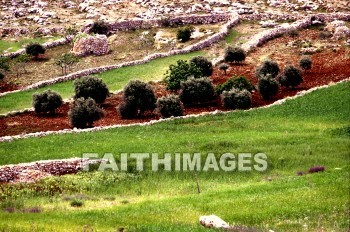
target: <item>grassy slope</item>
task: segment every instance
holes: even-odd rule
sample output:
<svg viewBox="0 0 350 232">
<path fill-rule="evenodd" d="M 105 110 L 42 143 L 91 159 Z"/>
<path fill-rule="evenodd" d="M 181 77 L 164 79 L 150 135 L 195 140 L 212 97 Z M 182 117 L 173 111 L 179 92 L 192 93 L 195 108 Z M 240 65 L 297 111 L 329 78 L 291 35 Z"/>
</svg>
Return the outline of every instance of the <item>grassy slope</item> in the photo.
<svg viewBox="0 0 350 232">
<path fill-rule="evenodd" d="M 142 81 L 161 80 L 164 76 L 164 74 L 168 68 L 170 64 L 174 64 L 177 60 L 182 59 L 189 59 L 196 55 L 203 54 L 202 52 L 194 52 L 192 53 L 168 57 L 154 60 L 146 64 L 136 66 L 126 67 L 105 72 L 99 75 L 105 82 L 108 86 L 111 91 L 122 89 L 126 84 L 129 80 L 133 79 L 144 80 Z M 73 87 L 73 81 L 69 81 L 60 83 L 41 88 L 34 90 L 24 91 L 17 93 L 10 94 L 0 97 L 0 115 L 14 110 L 19 110 L 31 107 L 32 94 L 36 92 L 42 92 L 47 89 L 51 89 L 60 93 L 63 98 L 69 98 L 74 94 Z"/>
<path fill-rule="evenodd" d="M 122 128 L 94 133 L 41 137 L 0 144 L 1 164 L 14 163 L 43 159 L 79 156 L 84 152 L 112 152 L 117 157 L 120 152 L 203 152 L 214 152 L 218 154 L 225 152 L 263 152 L 268 155 L 269 169 L 268 173 L 227 173 L 199 172 L 198 177 L 203 192 L 199 195 L 195 194 L 196 188 L 191 173 L 142 173 L 140 178 L 114 182 L 91 178 L 89 192 L 80 187 L 82 192 L 100 199 L 104 196 L 115 196 L 114 206 L 104 208 L 100 206 L 112 204 L 101 201 L 87 201 L 85 206 L 80 210 L 73 209 L 59 197 L 47 198 L 31 198 L 25 203 L 29 206 L 43 205 L 45 212 L 40 214 L 0 213 L 2 220 L 0 228 L 29 229 L 33 224 L 39 228 L 58 230 L 79 230 L 86 224 L 104 231 L 112 231 L 115 227 L 126 226 L 131 231 L 206 231 L 198 225 L 198 216 L 205 214 L 216 214 L 227 221 L 282 231 L 301 231 L 305 224 L 312 230 L 323 227 L 327 230 L 344 230 L 349 227 L 349 198 L 349 135 L 350 107 L 350 99 L 349 94 L 350 82 L 318 91 L 280 106 L 246 112 L 239 111 L 225 115 L 212 116 L 162 123 L 147 127 L 138 127 Z M 305 170 L 314 165 L 325 165 L 327 172 L 299 177 L 295 176 L 296 171 Z M 75 176 L 77 186 L 82 186 L 79 176 Z M 126 199 L 131 203 L 122 205 L 118 203 Z M 273 181 L 265 181 L 269 176 Z M 339 167 L 343 169 L 334 170 Z"/>
<path fill-rule="evenodd" d="M 49 40 L 55 40 L 59 38 L 57 37 L 53 37 L 55 38 L 28 38 L 22 39 L 18 41 L 12 41 L 4 40 L 0 40 L 0 54 L 7 49 L 9 49 L 9 52 L 13 52 L 18 50 L 19 49 L 23 48 L 23 46 L 30 43 L 35 42 L 42 44 L 48 41 Z"/>
</svg>

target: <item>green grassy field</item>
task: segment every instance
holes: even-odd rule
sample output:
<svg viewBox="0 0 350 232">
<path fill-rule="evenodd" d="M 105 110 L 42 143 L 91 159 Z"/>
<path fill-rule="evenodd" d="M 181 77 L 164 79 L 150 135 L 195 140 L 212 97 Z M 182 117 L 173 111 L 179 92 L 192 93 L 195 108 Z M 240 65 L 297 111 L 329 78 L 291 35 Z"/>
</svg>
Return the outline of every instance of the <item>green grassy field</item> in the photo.
<svg viewBox="0 0 350 232">
<path fill-rule="evenodd" d="M 18 50 L 19 49 L 23 48 L 24 45 L 34 42 L 42 44 L 50 40 L 55 40 L 60 38 L 58 37 L 54 37 L 52 38 L 26 38 L 14 41 L 4 40 L 0 39 L 0 53 L 4 53 L 3 52 L 8 49 L 9 52 L 13 52 Z"/>
<path fill-rule="evenodd" d="M 192 53 L 157 59 L 145 64 L 141 65 L 119 68 L 121 69 L 116 69 L 105 72 L 98 75 L 102 78 L 109 88 L 110 91 L 114 91 L 122 89 L 127 84 L 129 80 L 136 79 L 144 81 L 154 81 L 161 80 L 163 77 L 170 64 L 175 64 L 178 59 L 185 59 L 187 60 L 195 56 L 205 54 L 202 52 L 194 52 Z M 70 98 L 74 94 L 73 85 L 73 81 L 66 81 L 68 82 L 59 83 L 34 90 L 30 90 L 6 95 L 0 98 L 0 115 L 14 110 L 19 110 L 31 107 L 32 97 L 33 93 L 38 92 L 42 92 L 48 89 L 56 91 L 64 98 Z"/>
<path fill-rule="evenodd" d="M 18 163 L 44 159 L 79 157 L 86 152 L 101 154 L 112 152 L 118 161 L 120 153 L 146 152 L 151 153 L 199 152 L 204 155 L 211 151 L 218 155 L 227 152 L 237 154 L 243 152 L 253 153 L 264 152 L 268 158 L 268 170 L 264 172 L 197 172 L 198 178 L 202 193 L 198 194 L 192 172 L 153 172 L 149 171 L 137 172 L 131 168 L 128 173 L 95 172 L 83 173 L 77 175 L 51 178 L 29 186 L 24 190 L 18 186 L 16 190 L 2 189 L 0 195 L 4 200 L 1 207 L 11 206 L 19 209 L 12 213 L 0 212 L 0 230 L 8 231 L 85 231 L 115 231 L 122 227 L 130 231 L 209 231 L 198 224 L 199 215 L 215 214 L 232 224 L 254 227 L 261 231 L 273 230 L 278 231 L 346 231 L 350 225 L 349 219 L 350 129 L 350 83 L 344 83 L 317 91 L 279 106 L 249 111 L 239 111 L 226 114 L 165 122 L 145 127 L 138 126 L 114 129 L 92 133 L 59 135 L 13 141 L 0 144 L 0 164 Z M 314 165 L 326 166 L 326 172 L 296 176 L 297 171 L 306 171 Z M 85 203 L 81 208 L 71 207 L 70 201 L 77 198 Z M 39 213 L 29 213 L 24 209 L 39 206 L 43 210 Z"/>
</svg>

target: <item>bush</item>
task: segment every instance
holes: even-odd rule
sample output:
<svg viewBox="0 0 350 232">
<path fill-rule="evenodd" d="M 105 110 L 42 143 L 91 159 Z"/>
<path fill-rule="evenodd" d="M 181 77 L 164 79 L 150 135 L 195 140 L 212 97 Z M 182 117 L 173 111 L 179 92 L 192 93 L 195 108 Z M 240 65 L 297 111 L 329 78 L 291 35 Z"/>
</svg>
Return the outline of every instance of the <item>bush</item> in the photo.
<svg viewBox="0 0 350 232">
<path fill-rule="evenodd" d="M 0 74 L 0 80 L 3 80 L 5 76 L 1 71 Z"/>
<path fill-rule="evenodd" d="M 86 76 L 88 77 L 81 78 L 75 81 L 74 82 L 75 96 L 73 97 L 77 98 L 81 98 L 81 97 L 85 98 L 89 98 L 89 97 L 93 99 L 99 104 L 103 103 L 105 99 L 109 96 L 109 91 L 105 83 L 101 79 L 94 76 Z"/>
<path fill-rule="evenodd" d="M 219 67 L 220 70 L 224 71 L 225 75 L 227 74 L 226 71 L 229 67 L 230 66 L 225 63 L 222 63 Z"/>
<path fill-rule="evenodd" d="M 190 40 L 191 35 L 194 30 L 195 29 L 191 26 L 188 26 L 178 29 L 177 34 L 177 39 L 182 42 L 186 42 Z"/>
<path fill-rule="evenodd" d="M 122 118 L 132 118 L 144 114 L 145 111 L 152 110 L 156 109 L 156 97 L 152 88 L 149 84 L 142 82 L 138 80 L 131 80 L 125 87 L 123 93 L 123 100 L 125 101 L 118 106 L 118 110 Z"/>
<path fill-rule="evenodd" d="M 261 66 L 257 68 L 256 73 L 257 78 L 259 78 L 261 76 L 265 76 L 269 74 L 270 74 L 272 78 L 275 78 L 278 74 L 280 70 L 278 65 L 276 61 L 269 60 L 265 60 Z"/>
<path fill-rule="evenodd" d="M 177 95 L 170 95 L 168 96 L 159 98 L 157 101 L 157 109 L 161 116 L 165 118 L 173 116 L 182 116 L 184 112 L 184 108 L 182 103 Z"/>
<path fill-rule="evenodd" d="M 25 49 L 27 54 L 35 57 L 36 59 L 39 55 L 40 54 L 44 54 L 46 50 L 41 44 L 36 43 L 32 43 L 28 45 L 27 45 Z"/>
<path fill-rule="evenodd" d="M 109 31 L 109 29 L 105 22 L 101 20 L 97 21 L 95 21 L 92 25 L 89 31 L 90 35 L 91 33 L 98 34 L 102 34 L 107 35 Z"/>
<path fill-rule="evenodd" d="M 224 91 L 229 91 L 234 88 L 240 90 L 247 90 L 250 92 L 251 92 L 255 89 L 254 87 L 249 80 L 248 80 L 243 76 L 239 76 L 241 77 L 233 77 L 228 80 L 224 83 L 220 85 L 218 85 L 215 89 L 216 94 L 220 94 Z"/>
<path fill-rule="evenodd" d="M 46 91 L 42 93 L 37 93 L 33 94 L 33 102 L 32 104 L 36 113 L 45 113 L 50 112 L 48 113 L 54 114 L 56 109 L 62 105 L 63 101 L 62 102 L 62 97 L 57 93 L 53 91 L 49 90 Z"/>
<path fill-rule="evenodd" d="M 206 58 L 202 56 L 196 56 L 198 57 L 194 57 L 189 61 L 192 63 L 200 69 L 202 76 L 211 76 L 213 72 L 213 66 L 211 62 Z"/>
<path fill-rule="evenodd" d="M 167 86 L 168 91 L 169 90 L 176 90 L 180 89 L 180 83 L 181 81 L 185 81 L 190 77 L 198 78 L 201 77 L 202 73 L 200 69 L 193 63 L 189 63 L 186 61 L 182 60 L 178 60 L 176 65 L 170 65 L 168 70 L 165 75 L 166 75 L 164 80 Z"/>
<path fill-rule="evenodd" d="M 73 207 L 82 207 L 83 205 L 83 201 L 76 199 L 72 201 L 71 201 L 70 205 Z"/>
<path fill-rule="evenodd" d="M 91 127 L 93 126 L 93 122 L 102 118 L 104 113 L 103 113 L 102 109 L 99 108 L 94 99 L 90 98 L 84 99 L 86 98 L 78 98 L 73 101 L 70 106 L 70 109 L 68 114 L 70 122 L 72 127 L 81 128 Z"/>
<path fill-rule="evenodd" d="M 203 78 L 196 79 L 192 78 L 190 79 L 181 83 L 180 98 L 182 102 L 186 105 L 197 104 L 205 103 L 209 101 L 213 100 L 215 94 L 214 89 L 212 82 L 209 78 L 205 77 Z"/>
<path fill-rule="evenodd" d="M 279 85 L 278 87 L 278 82 L 273 78 L 272 78 L 271 74 L 267 74 L 266 76 L 262 76 L 259 78 L 258 85 L 258 89 L 260 93 L 264 99 L 269 99 L 273 96 L 274 96 L 278 93 Z"/>
<path fill-rule="evenodd" d="M 225 108 L 234 109 L 247 109 L 251 107 L 252 102 L 252 98 L 251 94 L 248 90 L 242 89 L 244 90 L 235 89 L 235 88 L 229 91 L 223 91 L 222 95 L 221 96 L 222 103 Z"/>
<path fill-rule="evenodd" d="M 325 40 L 332 37 L 333 36 L 331 32 L 327 31 L 322 31 L 319 33 L 319 37 L 321 40 Z"/>
<path fill-rule="evenodd" d="M 230 47 L 228 47 L 225 52 L 224 60 L 227 62 L 239 62 L 237 63 L 244 61 L 246 57 L 246 55 L 245 51 L 241 48 L 235 47 L 236 48 Z"/>
<path fill-rule="evenodd" d="M 305 70 L 307 70 L 311 69 L 312 65 L 312 61 L 310 57 L 302 57 L 299 62 L 300 67 Z"/>
<path fill-rule="evenodd" d="M 6 71 L 10 71 L 10 58 L 8 57 L 1 57 L 0 55 L 0 70 Z"/>
<path fill-rule="evenodd" d="M 292 30 L 287 33 L 288 36 L 291 37 L 297 37 L 299 34 L 298 30 L 294 29 L 296 30 Z"/>
<path fill-rule="evenodd" d="M 285 68 L 282 75 L 279 78 L 279 82 L 281 85 L 282 86 L 289 87 L 293 87 L 293 88 L 297 86 L 301 83 L 303 82 L 302 74 L 300 70 L 291 65 Z"/>
</svg>

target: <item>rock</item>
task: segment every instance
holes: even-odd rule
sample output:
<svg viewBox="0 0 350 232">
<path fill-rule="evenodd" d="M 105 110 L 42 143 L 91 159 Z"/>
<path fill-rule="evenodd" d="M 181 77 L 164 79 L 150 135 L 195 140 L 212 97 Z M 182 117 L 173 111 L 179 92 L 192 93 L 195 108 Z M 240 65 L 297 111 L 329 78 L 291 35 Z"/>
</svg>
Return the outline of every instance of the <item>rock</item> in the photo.
<svg viewBox="0 0 350 232">
<path fill-rule="evenodd" d="M 333 38 L 338 40 L 344 38 L 349 38 L 350 36 L 350 29 L 346 26 L 339 26 L 341 27 L 336 27 L 333 35 Z"/>
<path fill-rule="evenodd" d="M 265 20 L 267 21 L 262 21 L 258 23 L 262 26 L 260 27 L 267 28 L 272 28 L 276 26 L 277 25 L 279 24 L 277 23 L 273 20 Z"/>
<path fill-rule="evenodd" d="M 80 38 L 75 42 L 73 46 L 72 53 L 78 56 L 95 55 L 103 55 L 108 53 L 109 51 L 107 36 L 98 34 L 93 36 L 89 35 Z"/>
<path fill-rule="evenodd" d="M 212 228 L 225 229 L 229 229 L 230 227 L 228 223 L 222 220 L 222 219 L 215 215 L 212 215 L 208 216 L 201 216 L 199 220 L 201 225 L 205 226 L 203 227 Z"/>
</svg>

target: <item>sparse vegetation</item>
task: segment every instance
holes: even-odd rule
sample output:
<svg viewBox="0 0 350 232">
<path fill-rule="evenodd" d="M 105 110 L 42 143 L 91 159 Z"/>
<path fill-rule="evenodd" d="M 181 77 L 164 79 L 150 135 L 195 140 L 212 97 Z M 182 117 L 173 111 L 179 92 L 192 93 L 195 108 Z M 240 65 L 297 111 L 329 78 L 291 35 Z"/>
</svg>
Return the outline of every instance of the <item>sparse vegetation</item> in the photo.
<svg viewBox="0 0 350 232">
<path fill-rule="evenodd" d="M 62 75 L 67 75 L 68 71 L 77 63 L 79 62 L 79 58 L 70 53 L 65 53 L 67 54 L 62 54 L 54 63 L 55 65 L 60 67 L 62 72 Z"/>
<path fill-rule="evenodd" d="M 15 70 L 16 76 L 18 79 L 22 73 L 27 73 L 26 66 L 27 64 L 30 60 L 30 58 L 28 54 L 22 54 L 12 59 L 12 64 L 14 72 Z"/>
</svg>

